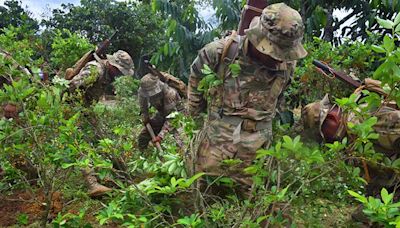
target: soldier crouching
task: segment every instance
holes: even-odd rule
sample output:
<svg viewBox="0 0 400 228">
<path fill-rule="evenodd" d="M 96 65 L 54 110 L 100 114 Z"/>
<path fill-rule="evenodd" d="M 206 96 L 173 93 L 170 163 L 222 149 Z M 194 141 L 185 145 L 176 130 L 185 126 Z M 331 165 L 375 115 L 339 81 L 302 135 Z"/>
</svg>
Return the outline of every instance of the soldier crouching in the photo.
<svg viewBox="0 0 400 228">
<path fill-rule="evenodd" d="M 85 65 L 76 76 L 71 79 L 70 84 L 70 91 L 72 92 L 80 88 L 83 92 L 85 105 L 90 106 L 93 102 L 97 102 L 104 93 L 107 87 L 113 83 L 117 77 L 125 75 L 133 76 L 134 72 L 134 66 L 132 58 L 126 51 L 119 50 L 112 55 L 106 55 L 106 59 L 102 59 L 94 53 L 95 60 L 87 63 Z M 107 192 L 111 191 L 111 189 L 98 183 L 97 180 L 96 175 L 93 169 L 88 168 L 81 170 L 88 188 L 88 192 L 89 196 L 94 197 L 103 195 Z M 119 164 L 118 159 L 114 159 L 112 164 Z"/>
<path fill-rule="evenodd" d="M 145 126 L 142 130 L 138 137 L 138 147 L 140 151 L 144 151 L 147 148 L 150 141 L 154 143 L 158 142 L 158 143 L 162 140 L 163 136 L 160 132 L 165 132 L 161 130 L 165 127 L 167 121 L 166 117 L 171 113 L 175 111 L 179 111 L 180 112 L 184 110 L 181 98 L 178 92 L 167 84 L 162 82 L 158 77 L 154 75 L 149 73 L 147 74 L 141 79 L 139 91 L 139 100 L 142 119 L 144 125 L 150 124 L 156 136 L 153 140 Z M 152 117 L 150 117 L 149 108 L 154 107 L 158 112 Z"/>
</svg>

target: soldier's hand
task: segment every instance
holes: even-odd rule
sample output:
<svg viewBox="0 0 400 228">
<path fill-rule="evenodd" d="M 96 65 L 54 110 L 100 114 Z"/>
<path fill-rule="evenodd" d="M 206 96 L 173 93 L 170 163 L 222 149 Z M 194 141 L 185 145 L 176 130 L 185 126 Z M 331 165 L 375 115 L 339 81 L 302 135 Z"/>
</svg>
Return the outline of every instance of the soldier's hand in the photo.
<svg viewBox="0 0 400 228">
<path fill-rule="evenodd" d="M 160 136 L 156 136 L 153 140 L 152 138 L 152 142 L 155 143 L 161 143 L 162 139 Z"/>
</svg>

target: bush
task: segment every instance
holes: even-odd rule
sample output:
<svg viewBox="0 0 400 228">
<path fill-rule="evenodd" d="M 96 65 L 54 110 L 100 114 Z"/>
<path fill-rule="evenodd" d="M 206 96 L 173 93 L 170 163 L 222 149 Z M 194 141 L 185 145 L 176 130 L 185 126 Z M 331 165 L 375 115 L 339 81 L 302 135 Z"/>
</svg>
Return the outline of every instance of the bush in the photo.
<svg viewBox="0 0 400 228">
<path fill-rule="evenodd" d="M 71 67 L 87 52 L 95 49 L 95 46 L 90 43 L 86 38 L 84 38 L 76 33 L 72 33 L 66 29 L 61 30 L 54 30 L 55 35 L 53 39 L 53 42 L 51 46 L 52 50 L 51 55 L 51 64 L 54 69 L 64 70 L 69 67 Z"/>
</svg>

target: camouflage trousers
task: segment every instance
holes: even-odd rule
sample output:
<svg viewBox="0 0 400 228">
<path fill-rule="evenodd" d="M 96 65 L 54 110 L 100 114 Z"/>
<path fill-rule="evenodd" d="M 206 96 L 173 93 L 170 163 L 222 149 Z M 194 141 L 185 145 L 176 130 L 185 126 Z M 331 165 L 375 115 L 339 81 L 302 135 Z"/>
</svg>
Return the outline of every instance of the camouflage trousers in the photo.
<svg viewBox="0 0 400 228">
<path fill-rule="evenodd" d="M 380 111 L 374 115 L 378 118 L 378 122 L 373 126 L 374 129 L 379 135 L 378 143 L 385 149 L 390 149 L 398 153 L 400 152 L 400 110 L 393 108 L 394 107 L 383 106 Z"/>
<path fill-rule="evenodd" d="M 256 150 L 263 148 L 268 147 L 272 139 L 272 121 L 263 122 L 263 128 L 253 131 L 247 131 L 240 127 L 244 123 L 240 120 L 237 124 L 221 119 L 208 122 L 195 138 L 191 146 L 191 150 L 187 158 L 187 162 L 189 170 L 192 174 L 200 172 L 204 172 L 210 176 L 225 176 L 229 177 L 237 183 L 249 189 L 252 184 L 252 180 L 251 175 L 245 173 L 244 169 L 251 165 L 256 156 Z M 240 160 L 238 164 L 230 165 L 225 161 L 231 159 Z"/>
<path fill-rule="evenodd" d="M 163 126 L 166 120 L 166 118 L 161 115 L 158 112 L 154 117 L 150 119 L 150 122 L 149 122 L 153 129 L 155 135 L 158 135 L 162 129 Z M 145 150 L 148 146 L 149 142 L 152 140 L 151 136 L 148 132 L 146 128 L 143 128 L 140 133 L 138 137 L 138 147 L 140 151 L 141 151 Z"/>
</svg>

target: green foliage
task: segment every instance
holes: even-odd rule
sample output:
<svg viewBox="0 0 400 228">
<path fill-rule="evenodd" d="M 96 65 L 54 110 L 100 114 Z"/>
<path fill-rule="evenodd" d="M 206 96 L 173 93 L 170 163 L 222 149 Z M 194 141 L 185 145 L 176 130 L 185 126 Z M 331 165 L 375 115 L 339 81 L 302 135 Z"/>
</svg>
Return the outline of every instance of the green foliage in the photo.
<svg viewBox="0 0 400 228">
<path fill-rule="evenodd" d="M 63 215 L 59 214 L 58 215 L 53 221 L 52 224 L 54 228 L 61 228 L 74 227 L 91 228 L 92 226 L 90 223 L 86 222 L 84 216 L 85 218 L 86 212 L 85 214 L 85 209 L 81 209 L 78 214 L 67 213 Z"/>
<path fill-rule="evenodd" d="M 350 165 L 351 161 L 360 158 L 373 164 L 399 172 L 400 159 L 392 160 L 374 151 L 373 144 L 378 135 L 372 130 L 377 120 L 368 113 L 381 107 L 381 95 L 364 90 L 362 100 L 344 89 L 344 84 L 324 78 L 310 66 L 313 58 L 324 60 L 335 68 L 352 69 L 348 72 L 363 78 L 372 75 L 379 62 L 383 62 L 373 76 L 381 80 L 390 100 L 398 100 L 398 78 L 399 52 L 397 47 L 400 15 L 392 20 L 378 19 L 385 29 L 391 29 L 392 33 L 382 38 L 382 45 L 370 45 L 377 40 L 373 35 L 367 43 L 345 42 L 342 46 L 336 47 L 317 38 L 305 44 L 311 55 L 299 63 L 292 85 L 286 95 L 293 95 L 290 104 L 296 106 L 321 97 L 326 92 L 332 92 L 345 113 L 354 113 L 361 123 L 348 125 L 349 137 L 331 144 L 307 144 L 298 137 L 288 137 L 289 129 L 279 125 L 271 147 L 259 150 L 253 163 L 244 170 L 255 180 L 251 197 L 243 196 L 236 191 L 239 186 L 232 178 L 222 176 L 212 179 L 202 172 L 190 177 L 186 169 L 186 159 L 191 141 L 198 131 L 192 118 L 181 113 L 172 113 L 167 117 L 183 141 L 182 147 L 170 133 L 162 142 L 163 153 L 152 147 L 143 154 L 136 149 L 136 137 L 142 128 L 136 96 L 139 82 L 131 77 L 119 77 L 114 84 L 116 100 L 106 100 L 85 109 L 74 98 L 82 94 L 67 95 L 68 81 L 56 76 L 49 85 L 44 85 L 16 65 L 27 66 L 36 72 L 51 56 L 51 68 L 63 68 L 71 66 L 84 51 L 94 48 L 84 37 L 95 43 L 108 36 L 116 27 L 120 30 L 110 50 L 127 49 L 138 57 L 143 47 L 143 54 L 158 50 L 152 59 L 160 66 L 185 75 L 197 51 L 222 29 L 235 28 L 243 1 L 212 1 L 220 23 L 214 31 L 199 16 L 196 1 L 163 1 L 123 2 L 104 0 L 83 0 L 80 6 L 66 5 L 53 11 L 53 15 L 46 23 L 49 27 L 40 35 L 23 27 L 6 27 L 0 37 L 0 47 L 11 53 L 12 59 L 0 57 L 0 75 L 11 79 L 9 85 L 2 85 L 0 92 L 0 103 L 15 103 L 20 111 L 16 120 L 0 118 L 0 160 L 4 175 L 0 181 L 0 193 L 10 193 L 18 187 L 35 191 L 41 188 L 46 196 L 43 205 L 50 209 L 50 197 L 55 190 L 67 193 L 69 202 L 88 200 L 81 185 L 80 169 L 94 167 L 98 173 L 99 181 L 110 179 L 115 190 L 89 211 L 86 207 L 75 214 L 66 209 L 51 221 L 54 227 L 87 227 L 103 225 L 134 227 L 170 227 L 174 226 L 195 227 L 259 227 L 267 223 L 271 226 L 295 226 L 336 227 L 351 226 L 346 219 L 352 208 L 348 203 L 348 192 L 364 204 L 364 211 L 371 220 L 389 226 L 395 225 L 399 216 L 398 204 L 393 202 L 394 194 L 382 189 L 381 199 L 362 196 L 365 180 L 360 176 L 362 169 Z M 311 26 L 318 29 L 328 24 L 324 17 L 329 7 L 326 1 L 316 6 L 308 1 L 302 6 L 299 1 L 289 1 L 299 7 L 308 7 L 313 14 Z M 207 92 L 220 86 L 222 82 L 206 64 L 201 72 L 205 75 L 198 89 Z M 27 172 L 16 167 L 17 158 L 24 158 L 38 175 L 37 187 L 27 183 Z M 201 194 L 198 183 L 204 182 L 223 188 L 227 192 L 222 197 L 213 193 Z M 233 158 L 224 160 L 222 165 L 228 169 L 244 164 L 241 160 Z M 234 78 L 240 73 L 240 67 L 234 63 L 229 66 Z M 27 215 L 17 214 L 19 225 L 28 225 Z M 43 227 L 48 221 L 47 215 L 41 218 Z M 308 34 L 320 34 L 315 29 Z M 69 182 L 71 176 L 76 178 L 75 182 Z"/>
<path fill-rule="evenodd" d="M 345 0 L 337 1 L 325 0 L 321 1 L 301 0 L 286 0 L 284 2 L 300 12 L 306 25 L 306 32 L 305 36 L 312 39 L 315 36 L 319 37 L 323 36 L 325 40 L 339 44 L 343 44 L 343 37 L 348 37 L 354 41 L 358 40 L 369 41 L 369 31 L 380 33 L 385 32 L 384 30 L 380 29 L 376 22 L 375 17 L 388 18 L 394 18 L 394 16 L 400 9 L 400 3 L 397 1 L 382 1 L 378 0 L 366 1 L 359 1 Z M 333 12 L 336 10 L 346 10 L 347 14 L 339 20 Z M 269 4 L 280 2 L 276 0 L 270 0 Z M 322 29 L 324 29 L 324 33 L 322 34 Z"/>
<path fill-rule="evenodd" d="M 116 95 L 120 98 L 132 98 L 137 92 L 139 88 L 140 84 L 140 80 L 134 79 L 133 77 L 129 76 L 121 76 L 123 77 L 118 77 L 113 84 Z"/>
<path fill-rule="evenodd" d="M 347 97 L 353 92 L 354 88 L 347 84 L 336 79 L 331 76 L 325 76 L 312 65 L 313 60 L 319 60 L 326 63 L 336 70 L 343 71 L 362 80 L 366 78 L 371 78 L 374 70 L 378 65 L 379 56 L 372 51 L 371 43 L 375 40 L 372 36 L 371 39 L 365 43 L 357 42 L 347 42 L 338 47 L 334 47 L 330 43 L 314 37 L 313 42 L 306 42 L 305 47 L 308 52 L 308 56 L 299 62 L 294 74 L 294 79 L 285 94 L 291 107 L 295 107 L 309 103 L 322 98 L 327 93 L 334 97 Z"/>
<path fill-rule="evenodd" d="M 184 133 L 187 137 L 184 138 L 187 139 L 187 140 L 185 144 L 187 145 L 190 144 L 190 140 L 192 139 L 194 135 L 197 131 L 198 127 L 195 123 L 191 116 L 184 115 L 183 113 L 173 112 L 167 117 L 172 119 L 171 123 L 176 129 L 181 128 L 183 129 Z"/>
<path fill-rule="evenodd" d="M 108 51 L 113 52 L 119 49 L 127 51 L 131 55 L 134 60 L 138 60 L 142 53 L 150 53 L 156 49 L 159 43 L 165 40 L 161 19 L 158 14 L 153 14 L 149 5 L 130 1 L 102 0 L 82 0 L 79 6 L 75 6 L 71 4 L 62 4 L 61 9 L 54 9 L 50 18 L 42 23 L 49 29 L 67 29 L 74 33 L 80 33 L 89 39 L 91 43 L 98 44 L 106 39 L 115 31 L 117 32 Z"/>
<path fill-rule="evenodd" d="M 302 145 L 304 144 L 300 142 L 300 137 L 298 136 L 293 140 L 288 136 L 283 136 L 283 142 L 278 142 L 275 147 L 268 150 L 261 150 L 257 152 L 257 158 L 266 157 L 264 156 L 270 155 L 277 158 L 279 160 L 284 160 L 289 158 L 293 158 L 303 160 L 310 164 L 315 163 L 324 163 L 324 158 L 320 151 L 311 149 Z M 299 150 L 302 153 L 298 153 Z"/>
<path fill-rule="evenodd" d="M 380 80 L 382 83 L 382 87 L 389 96 L 385 99 L 395 101 L 400 108 L 400 70 L 399 66 L 400 62 L 400 49 L 396 47 L 394 43 L 398 41 L 398 37 L 400 34 L 400 13 L 395 17 L 394 21 L 377 18 L 379 24 L 384 28 L 392 30 L 392 36 L 385 35 L 383 39 L 383 43 L 379 46 L 374 46 L 374 51 L 385 54 L 384 61 L 376 70 L 374 73 L 374 78 Z"/>
<path fill-rule="evenodd" d="M 396 28 L 400 22 L 400 16 L 396 16 L 394 21 L 377 18 L 378 23 L 386 29 L 392 29 L 392 36 L 384 35 L 383 42 L 380 46 L 375 45 L 371 47 L 376 53 L 385 54 L 384 61 L 375 71 L 374 77 L 382 82 L 382 87 L 388 95 L 382 103 L 380 95 L 366 91 L 362 91 L 364 96 L 361 100 L 358 95 L 354 94 L 348 98 L 337 99 L 337 103 L 347 112 L 352 112 L 361 122 L 357 124 L 348 123 L 349 131 L 356 136 L 349 147 L 349 150 L 356 156 L 362 157 L 370 163 L 379 165 L 377 167 L 386 167 L 388 171 L 397 173 L 398 165 L 398 160 L 391 161 L 388 157 L 383 158 L 384 154 L 375 153 L 372 141 L 378 139 L 379 135 L 374 132 L 373 126 L 377 123 L 377 118 L 369 115 L 373 111 L 378 110 L 390 100 L 394 100 L 399 104 L 396 100 L 400 93 L 397 88 L 400 78 L 397 78 L 399 74 L 397 65 L 399 64 L 398 55 L 399 50 L 395 48 L 395 42 L 397 39 L 396 32 Z M 400 226 L 400 222 L 399 203 L 393 203 L 394 193 L 389 194 L 387 190 L 383 188 L 380 195 L 381 199 L 370 196 L 368 198 L 354 191 L 348 190 L 348 193 L 364 205 L 363 213 L 372 221 L 388 227 Z"/>
<path fill-rule="evenodd" d="M 315 203 L 316 197 L 336 201 L 345 200 L 346 196 L 345 192 L 352 186 L 357 188 L 361 186 L 362 180 L 359 176 L 360 169 L 349 166 L 345 163 L 345 156 L 342 151 L 348 145 L 336 142 L 328 147 L 321 147 L 305 144 L 300 141 L 300 137 L 291 138 L 287 136 L 284 136 L 268 149 L 259 150 L 257 153 L 258 162 L 253 165 L 246 168 L 246 172 L 252 175 L 256 185 L 260 188 L 256 197 L 256 207 L 265 207 L 276 204 L 285 204 L 275 216 L 266 218 L 273 224 L 286 224 L 288 221 L 279 216 L 288 213 L 287 207 L 302 208 L 310 203 Z M 264 185 L 266 178 L 269 185 Z M 303 221 L 307 222 L 308 218 Z"/>
<path fill-rule="evenodd" d="M 400 225 L 400 202 L 394 203 L 393 201 L 394 193 L 390 193 L 383 187 L 380 195 L 381 199 L 369 196 L 368 198 L 354 191 L 348 190 L 348 193 L 352 196 L 358 201 L 362 203 L 364 207 L 363 212 L 371 221 L 376 222 L 387 227 L 396 227 Z"/>
<path fill-rule="evenodd" d="M 177 223 L 186 227 L 188 227 L 193 228 L 200 227 L 202 223 L 202 219 L 201 221 L 199 214 L 192 214 L 190 217 L 186 216 L 184 218 L 178 219 Z"/>
<path fill-rule="evenodd" d="M 174 176 L 183 177 L 187 177 L 186 171 L 185 169 L 185 165 L 183 160 L 179 155 L 175 154 L 167 154 L 163 156 L 166 159 L 164 164 L 162 166 L 162 170 L 167 173 Z"/>
<path fill-rule="evenodd" d="M 35 57 L 35 53 L 37 42 L 37 40 L 32 30 L 27 31 L 20 27 L 9 26 L 9 27 L 2 29 L 3 34 L 0 35 L 0 48 L 10 53 L 12 53 L 12 57 L 18 64 L 22 66 L 35 67 L 41 64 L 41 60 L 32 61 L 33 57 Z"/>
<path fill-rule="evenodd" d="M 209 66 L 205 64 L 203 67 L 202 72 L 202 73 L 204 76 L 201 81 L 200 81 L 197 89 L 200 91 L 204 91 L 205 93 L 206 98 L 208 98 L 208 93 L 211 88 L 216 87 L 222 84 L 222 81 L 216 73 L 212 70 L 211 70 Z"/>
<path fill-rule="evenodd" d="M 152 57 L 151 62 L 156 65 L 168 70 L 173 74 L 181 78 L 188 78 L 190 66 L 197 54 L 197 50 L 198 50 L 213 39 L 217 34 L 217 32 L 209 29 L 210 27 L 199 15 L 196 5 L 196 1 L 184 1 L 156 0 L 152 0 L 152 8 L 154 13 L 160 13 L 165 21 L 163 26 L 167 28 L 166 33 L 166 38 L 165 42 Z"/>
<path fill-rule="evenodd" d="M 212 0 L 212 5 L 215 11 L 216 11 L 216 15 L 219 20 L 219 26 L 222 31 L 229 30 L 237 30 L 238 25 L 240 20 L 241 10 L 244 1 L 238 0 L 231 1 L 223 0 Z"/>
<path fill-rule="evenodd" d="M 22 213 L 17 216 L 17 220 L 18 224 L 22 226 L 24 225 L 28 225 L 29 219 L 28 215 L 23 213 Z"/>
<path fill-rule="evenodd" d="M 147 187 L 143 190 L 150 195 L 155 193 L 162 194 L 170 195 L 171 194 L 175 194 L 180 190 L 184 190 L 190 187 L 193 183 L 195 181 L 200 177 L 204 175 L 206 173 L 199 173 L 188 179 L 182 178 L 177 179 L 174 177 L 171 178 L 169 184 L 168 182 L 166 186 L 158 186 L 157 184 L 145 186 Z"/>
<path fill-rule="evenodd" d="M 0 29 L 2 29 L 11 26 L 20 28 L 24 31 L 33 31 L 31 30 L 37 31 L 39 28 L 38 22 L 36 20 L 32 18 L 32 14 L 28 11 L 22 7 L 22 2 L 18 0 L 7 0 L 3 2 L 4 6 L 0 6 Z"/>
<path fill-rule="evenodd" d="M 88 40 L 75 33 L 71 33 L 67 28 L 62 30 L 54 30 L 55 35 L 51 46 L 52 50 L 51 55 L 51 61 L 53 68 L 62 70 L 62 71 L 69 67 L 71 67 L 87 52 L 96 48 L 91 44 L 90 44 Z"/>
<path fill-rule="evenodd" d="M 235 63 L 232 64 L 231 65 L 230 63 L 229 68 L 232 74 L 232 78 L 233 76 L 234 78 L 238 76 L 240 73 L 241 69 L 239 64 Z"/>
</svg>

